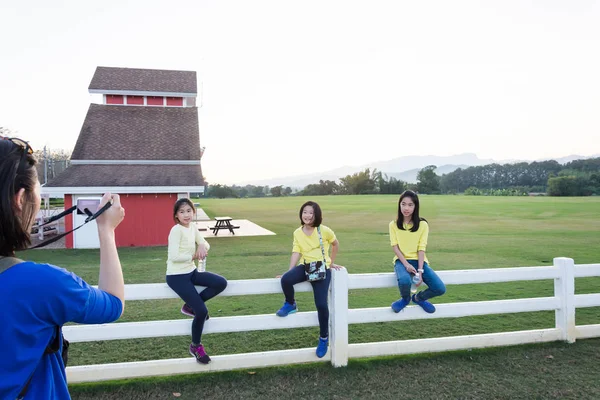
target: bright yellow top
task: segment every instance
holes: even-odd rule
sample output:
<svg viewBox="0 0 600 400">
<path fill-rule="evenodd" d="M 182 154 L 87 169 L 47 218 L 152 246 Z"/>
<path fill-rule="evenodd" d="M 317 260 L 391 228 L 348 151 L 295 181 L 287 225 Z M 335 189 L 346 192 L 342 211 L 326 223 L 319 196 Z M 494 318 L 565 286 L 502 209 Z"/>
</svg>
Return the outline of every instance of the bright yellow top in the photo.
<svg viewBox="0 0 600 400">
<path fill-rule="evenodd" d="M 194 222 L 191 222 L 188 228 L 178 224 L 171 229 L 168 239 L 168 251 L 167 268 L 166 275 L 172 275 L 185 274 L 193 271 L 196 267 L 192 259 L 196 251 L 196 244 L 204 243 L 207 250 L 211 247 L 209 244 L 199 232 Z"/>
<path fill-rule="evenodd" d="M 429 229 L 427 221 L 420 221 L 419 228 L 416 232 L 411 232 L 412 224 L 403 224 L 404 231 L 397 228 L 396 221 L 391 221 L 389 225 L 389 232 L 391 244 L 392 247 L 397 245 L 404 256 L 407 260 L 418 260 L 418 251 L 426 251 Z M 429 262 L 425 254 L 425 262 L 429 263 Z M 394 262 L 399 258 L 395 255 Z"/>
<path fill-rule="evenodd" d="M 310 237 L 303 232 L 302 227 L 300 227 L 294 231 L 293 238 L 293 247 L 292 252 L 296 252 L 301 254 L 298 265 L 315 261 L 322 261 L 323 259 L 322 251 L 320 245 L 318 233 L 316 227 Z M 331 261 L 329 250 L 331 245 L 336 239 L 335 233 L 328 227 L 321 224 L 320 227 L 326 259 L 327 268 L 329 268 Z"/>
</svg>

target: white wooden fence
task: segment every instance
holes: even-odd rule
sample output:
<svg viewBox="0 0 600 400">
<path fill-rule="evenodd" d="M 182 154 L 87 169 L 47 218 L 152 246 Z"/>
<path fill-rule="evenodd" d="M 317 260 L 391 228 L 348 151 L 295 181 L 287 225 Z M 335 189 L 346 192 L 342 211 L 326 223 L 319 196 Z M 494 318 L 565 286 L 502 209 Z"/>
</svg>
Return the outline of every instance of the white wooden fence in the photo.
<svg viewBox="0 0 600 400">
<path fill-rule="evenodd" d="M 575 308 L 600 306 L 600 294 L 574 295 L 575 278 L 600 276 L 600 264 L 576 265 L 571 258 L 554 258 L 554 266 L 442 271 L 437 272 L 446 285 L 453 285 L 554 279 L 554 297 L 436 304 L 437 312 L 428 315 L 419 306 L 410 306 L 397 315 L 389 306 L 377 308 L 348 309 L 348 290 L 397 287 L 394 273 L 364 274 L 348 274 L 345 270 L 333 271 L 329 302 L 330 310 L 330 348 L 323 360 L 316 357 L 314 348 L 259 352 L 230 355 L 214 356 L 208 365 L 198 364 L 194 358 L 170 359 L 67 367 L 67 376 L 70 383 L 239 369 L 322 361 L 330 361 L 336 367 L 347 365 L 348 357 L 353 358 L 455 350 L 563 340 L 572 343 L 578 338 L 600 337 L 600 324 L 575 326 Z M 482 315 L 542 311 L 555 310 L 555 328 L 546 329 L 371 343 L 348 344 L 348 325 L 353 324 L 435 318 L 449 318 Z M 155 321 L 69 326 L 64 327 L 64 336 L 72 342 L 82 342 L 189 335 L 191 331 L 191 319 L 181 320 Z M 205 325 L 205 334 L 215 333 L 281 329 L 318 326 L 316 312 L 298 312 L 283 319 L 272 314 L 244 316 L 212 317 Z M 241 296 L 281 293 L 280 279 L 230 280 L 228 287 L 220 296 Z M 126 285 L 125 296 L 127 300 L 170 299 L 178 296 L 165 284 Z M 296 285 L 296 292 L 312 291 L 308 283 Z"/>
</svg>

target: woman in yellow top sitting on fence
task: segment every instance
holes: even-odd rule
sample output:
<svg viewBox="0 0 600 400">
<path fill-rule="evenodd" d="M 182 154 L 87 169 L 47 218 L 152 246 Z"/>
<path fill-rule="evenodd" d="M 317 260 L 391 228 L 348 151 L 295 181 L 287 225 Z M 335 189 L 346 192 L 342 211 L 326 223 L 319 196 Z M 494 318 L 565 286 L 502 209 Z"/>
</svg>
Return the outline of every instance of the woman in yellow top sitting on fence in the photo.
<svg viewBox="0 0 600 400">
<path fill-rule="evenodd" d="M 410 303 L 411 299 L 428 313 L 435 313 L 435 307 L 427 300 L 444 294 L 446 290 L 445 285 L 431 267 L 425 253 L 427 245 L 429 230 L 428 222 L 419 216 L 419 198 L 413 191 L 405 190 L 399 198 L 397 219 L 389 223 L 389 233 L 392 248 L 395 254 L 394 267 L 398 282 L 401 298 L 390 305 L 394 312 L 398 313 Z M 429 287 L 425 290 L 411 295 L 411 283 L 418 287 L 424 282 Z"/>
<path fill-rule="evenodd" d="M 308 280 L 313 288 L 315 304 L 317 309 L 320 331 L 319 343 L 316 349 L 316 354 L 320 359 L 327 353 L 328 345 L 328 335 L 329 313 L 327 299 L 331 276 L 331 268 L 338 269 L 343 268 L 334 263 L 339 247 L 339 243 L 333 231 L 328 227 L 322 224 L 322 212 L 320 207 L 316 202 L 308 201 L 301 206 L 299 214 L 301 225 L 293 234 L 293 246 L 289 269 L 281 278 L 281 284 L 285 297 L 285 301 L 282 307 L 277 311 L 276 315 L 284 317 L 298 310 L 294 297 L 294 285 Z"/>
</svg>

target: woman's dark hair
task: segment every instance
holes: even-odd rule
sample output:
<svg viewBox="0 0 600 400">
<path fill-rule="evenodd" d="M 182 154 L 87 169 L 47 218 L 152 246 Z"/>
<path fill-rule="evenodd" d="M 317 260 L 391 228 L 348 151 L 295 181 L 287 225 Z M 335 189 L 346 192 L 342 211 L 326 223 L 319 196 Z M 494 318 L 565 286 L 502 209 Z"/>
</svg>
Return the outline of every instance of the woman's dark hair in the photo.
<svg viewBox="0 0 600 400">
<path fill-rule="evenodd" d="M 396 224 L 397 224 L 398 229 L 405 230 L 403 226 L 404 217 L 401 210 L 401 203 L 404 198 L 409 197 L 415 205 L 415 207 L 411 218 L 413 227 L 409 230 L 412 232 L 418 231 L 420 225 L 420 221 L 424 221 L 428 222 L 423 218 L 420 218 L 419 213 L 419 200 L 418 195 L 414 192 L 410 190 L 405 190 L 400 196 L 398 203 L 398 211 Z"/>
<path fill-rule="evenodd" d="M 7 139 L 0 137 L 0 256 L 13 256 L 15 251 L 24 250 L 31 244 L 30 231 L 35 215 L 36 201 L 34 191 L 38 181 L 37 171 L 35 167 L 37 160 L 33 154 L 28 154 L 27 149 L 20 146 Z M 19 217 L 15 196 L 21 189 L 25 189 L 23 210 Z"/>
<path fill-rule="evenodd" d="M 173 218 L 176 223 L 179 223 L 179 220 L 177 218 L 177 213 L 180 208 L 184 205 L 189 205 L 192 209 L 193 212 L 196 213 L 196 210 L 194 204 L 187 198 L 182 198 L 178 200 L 177 200 L 175 204 L 174 203 L 173 214 Z"/>
<path fill-rule="evenodd" d="M 319 227 L 321 225 L 322 221 L 322 212 L 320 207 L 317 203 L 312 201 L 308 201 L 302 205 L 299 212 L 299 216 L 301 224 L 301 225 L 305 225 L 302 219 L 302 213 L 304 209 L 306 206 L 310 206 L 313 208 L 314 212 L 313 226 L 315 227 Z"/>
</svg>

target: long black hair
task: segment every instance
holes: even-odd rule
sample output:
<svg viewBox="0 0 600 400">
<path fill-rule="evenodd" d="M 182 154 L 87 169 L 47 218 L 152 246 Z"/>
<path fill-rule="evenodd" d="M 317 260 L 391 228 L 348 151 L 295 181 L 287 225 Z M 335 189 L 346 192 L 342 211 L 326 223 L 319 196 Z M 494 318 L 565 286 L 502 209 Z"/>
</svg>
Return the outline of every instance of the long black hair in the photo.
<svg viewBox="0 0 600 400">
<path fill-rule="evenodd" d="M 410 230 L 412 233 L 418 231 L 420 225 L 420 221 L 428 222 L 424 218 L 420 218 L 419 213 L 419 200 L 418 195 L 414 192 L 410 190 L 405 190 L 400 196 L 398 203 L 398 211 L 396 224 L 397 224 L 398 229 L 405 230 L 403 226 L 404 217 L 401 210 L 401 203 L 404 198 L 408 197 L 414 202 L 415 206 L 413 213 L 411 217 L 412 221 L 412 227 Z"/>
<path fill-rule="evenodd" d="M 37 161 L 34 155 L 28 153 L 28 149 L 22 147 L 7 139 L 0 137 L 0 256 L 13 256 L 15 251 L 26 249 L 31 244 L 30 231 L 36 212 L 36 201 L 34 191 L 38 181 L 37 172 L 35 166 Z M 23 209 L 19 216 L 17 212 L 16 195 L 21 189 L 25 189 Z"/>
</svg>

